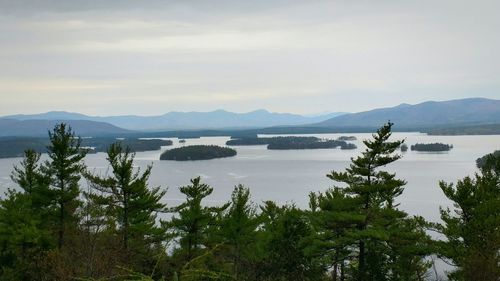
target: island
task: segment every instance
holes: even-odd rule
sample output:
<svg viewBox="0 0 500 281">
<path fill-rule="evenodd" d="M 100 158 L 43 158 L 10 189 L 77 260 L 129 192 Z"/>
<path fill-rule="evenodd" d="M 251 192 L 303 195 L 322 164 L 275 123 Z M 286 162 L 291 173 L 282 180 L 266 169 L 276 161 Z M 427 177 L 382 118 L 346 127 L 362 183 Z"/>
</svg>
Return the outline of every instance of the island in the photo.
<svg viewBox="0 0 500 281">
<path fill-rule="evenodd" d="M 237 154 L 236 150 L 231 148 L 218 146 L 214 145 L 193 145 L 177 148 L 171 149 L 166 151 L 161 154 L 160 159 L 161 160 L 185 161 L 200 160 L 206 160 L 220 158 L 231 157 Z"/>
<path fill-rule="evenodd" d="M 400 147 L 400 149 L 402 152 L 406 152 L 408 150 L 408 146 L 406 144 L 402 144 Z"/>
<path fill-rule="evenodd" d="M 172 140 L 152 139 L 128 138 L 96 137 L 98 138 L 81 138 L 81 149 L 88 153 L 106 152 L 108 148 L 112 143 L 119 142 L 124 147 L 128 147 L 133 152 L 139 152 L 155 150 L 160 150 L 162 146 L 168 146 L 172 145 Z M 49 142 L 49 138 L 21 137 L 2 137 L 0 140 L 0 158 L 21 157 L 26 149 L 31 149 L 41 153 L 46 153 Z"/>
<path fill-rule="evenodd" d="M 358 139 L 354 136 L 341 136 L 336 140 L 343 141 L 353 141 Z"/>
<path fill-rule="evenodd" d="M 257 137 L 248 138 L 232 139 L 226 142 L 226 145 L 232 146 L 249 145 L 267 145 L 267 149 L 272 150 L 284 150 L 307 149 L 322 149 L 335 148 L 339 147 L 342 149 L 357 149 L 356 145 L 345 141 L 339 140 L 327 140 L 314 137 L 287 136 L 285 137 L 273 137 L 255 138 Z"/>
<path fill-rule="evenodd" d="M 428 144 L 418 143 L 410 147 L 412 151 L 432 152 L 439 152 L 448 151 L 452 149 L 454 145 L 439 143 L 430 143 Z"/>
</svg>

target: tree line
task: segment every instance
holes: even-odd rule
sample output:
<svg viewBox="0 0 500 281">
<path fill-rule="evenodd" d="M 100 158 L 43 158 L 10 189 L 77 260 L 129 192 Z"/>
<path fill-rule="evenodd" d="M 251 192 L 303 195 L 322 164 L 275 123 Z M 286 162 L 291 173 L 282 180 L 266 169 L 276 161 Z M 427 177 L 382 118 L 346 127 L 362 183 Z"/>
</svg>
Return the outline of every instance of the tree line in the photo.
<svg viewBox="0 0 500 281">
<path fill-rule="evenodd" d="M 396 153 L 404 141 L 390 141 L 392 123 L 388 123 L 379 129 L 370 140 L 365 140 L 366 150 L 351 162 L 346 171 L 332 171 L 328 176 L 335 186 L 323 192 L 310 193 L 308 209 L 301 209 L 292 204 L 280 205 L 270 200 L 258 205 L 251 203 L 250 189 L 240 184 L 233 189 L 229 202 L 218 206 L 207 206 L 204 201 L 214 189 L 197 178 L 179 189 L 186 199 L 178 206 L 167 206 L 164 202 L 166 191 L 148 184 L 152 166 L 141 171 L 134 166 L 134 153 L 120 143 L 110 145 L 107 152 L 109 171 L 103 175 L 90 171 L 84 165 L 85 150 L 80 149 L 81 141 L 66 124 L 59 124 L 49 133 L 48 160 L 42 161 L 39 153 L 27 149 L 22 162 L 12 171 L 12 178 L 21 189 L 8 191 L 0 201 L 0 280 L 274 280 L 339 280 L 433 280 L 429 270 L 433 263 L 429 256 L 436 255 L 456 267 L 449 275 L 450 280 L 498 280 L 500 276 L 499 262 L 500 232 L 500 157 L 487 156 L 476 176 L 464 178 L 455 185 L 441 182 L 440 187 L 446 196 L 455 203 L 455 209 L 441 209 L 442 223 L 431 223 L 418 216 L 410 216 L 399 208 L 396 198 L 403 193 L 406 182 L 383 168 L 402 157 Z M 430 230 L 442 233 L 446 239 L 434 240 L 428 234 Z"/>
</svg>

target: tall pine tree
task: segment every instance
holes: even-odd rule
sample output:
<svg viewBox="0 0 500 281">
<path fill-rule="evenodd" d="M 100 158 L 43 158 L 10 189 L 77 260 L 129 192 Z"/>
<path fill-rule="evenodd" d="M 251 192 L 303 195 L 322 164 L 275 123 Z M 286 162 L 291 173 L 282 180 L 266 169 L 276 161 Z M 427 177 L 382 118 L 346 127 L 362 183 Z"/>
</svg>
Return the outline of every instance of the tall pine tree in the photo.
<svg viewBox="0 0 500 281">
<path fill-rule="evenodd" d="M 455 186 L 441 181 L 440 186 L 446 197 L 453 201 L 455 207 L 454 210 L 446 209 L 441 209 L 441 218 L 444 223 L 437 229 L 446 236 L 447 240 L 438 242 L 441 255 L 452 261 L 457 268 L 449 277 L 453 280 L 479 281 L 494 280 L 500 280 L 500 169 L 500 157 L 490 155 L 484 158 L 480 166 L 480 172 L 473 177 L 466 177 L 459 181 Z"/>
<path fill-rule="evenodd" d="M 111 175 L 101 176 L 86 172 L 85 175 L 95 192 L 86 195 L 95 204 L 102 206 L 105 210 L 110 227 L 119 235 L 124 253 L 128 261 L 132 258 L 136 260 L 150 260 L 153 249 L 161 244 L 165 237 L 165 231 L 157 220 L 157 213 L 166 211 L 166 205 L 161 201 L 166 192 L 158 187 L 152 188 L 148 187 L 148 180 L 151 173 L 152 166 L 148 166 L 144 172 L 134 168 L 134 160 L 135 154 L 130 152 L 129 148 L 123 148 L 120 143 L 113 143 L 107 151 L 107 159 L 111 167 Z"/>
<path fill-rule="evenodd" d="M 408 218 L 407 214 L 397 208 L 396 199 L 403 191 L 404 180 L 397 179 L 395 174 L 383 170 L 382 168 L 401 158 L 395 151 L 403 144 L 403 140 L 390 142 L 392 123 L 389 122 L 380 128 L 371 140 L 363 140 L 366 148 L 362 155 L 354 159 L 345 172 L 332 171 L 328 176 L 332 180 L 345 184 L 343 191 L 350 201 L 353 197 L 357 202 L 355 214 L 363 216 L 349 236 L 356 241 L 355 249 L 357 256 L 352 264 L 357 265 L 356 278 L 361 281 L 372 280 L 398 280 L 399 276 L 397 266 L 402 258 L 401 254 L 394 250 L 394 243 L 402 241 L 402 234 L 412 232 L 420 234 L 402 244 L 398 243 L 398 247 L 409 245 L 417 245 L 426 241 L 425 233 L 417 229 L 408 229 L 408 226 L 422 227 L 418 224 L 407 224 L 403 222 Z M 422 260 L 424 253 L 409 253 L 411 257 L 416 256 L 417 271 L 411 273 L 417 276 L 421 275 L 421 270 L 425 270 Z M 414 249 L 412 246 L 407 249 Z"/>
<path fill-rule="evenodd" d="M 178 206 L 172 208 L 171 212 L 177 213 L 168 224 L 173 236 L 179 239 L 180 247 L 179 253 L 183 260 L 189 261 L 200 254 L 201 249 L 205 248 L 209 242 L 209 237 L 212 233 L 211 228 L 218 222 L 222 212 L 230 205 L 226 204 L 220 207 L 210 207 L 202 205 L 202 200 L 208 196 L 213 192 L 213 188 L 208 185 L 201 182 L 201 177 L 191 179 L 191 185 L 180 187 L 180 192 L 186 196 L 186 201 Z"/>
<path fill-rule="evenodd" d="M 247 257 L 251 256 L 251 252 L 255 246 L 256 229 L 258 225 L 258 221 L 255 208 L 251 205 L 250 198 L 250 190 L 242 185 L 238 185 L 233 190 L 231 197 L 231 203 L 227 210 L 224 212 L 220 226 L 220 239 L 224 244 L 224 255 L 232 266 L 232 275 L 238 280 L 244 280 L 240 273 L 246 269 L 244 265 L 249 263 Z"/>
<path fill-rule="evenodd" d="M 50 205 L 50 201 L 47 178 L 40 171 L 39 166 L 40 154 L 32 150 L 26 150 L 22 161 L 19 166 L 15 166 L 11 176 L 12 180 L 22 188 L 22 192 L 14 190 L 8 190 L 5 199 L 0 200 L 0 280 L 39 280 L 39 269 L 34 260 L 41 257 L 43 252 L 52 247 L 49 230 L 47 227 L 46 218 Z"/>
<path fill-rule="evenodd" d="M 56 207 L 56 212 L 57 244 L 59 249 L 64 245 L 66 232 L 68 229 L 75 228 L 78 222 L 78 218 L 76 212 L 81 203 L 79 199 L 80 192 L 79 183 L 81 178 L 81 174 L 85 167 L 83 160 L 86 154 L 85 150 L 81 148 L 81 139 L 77 137 L 70 127 L 63 123 L 55 126 L 53 130 L 49 132 L 50 145 L 47 148 L 47 152 L 50 159 L 42 166 L 42 170 L 50 179 L 50 186 L 53 193 L 54 200 Z"/>
</svg>

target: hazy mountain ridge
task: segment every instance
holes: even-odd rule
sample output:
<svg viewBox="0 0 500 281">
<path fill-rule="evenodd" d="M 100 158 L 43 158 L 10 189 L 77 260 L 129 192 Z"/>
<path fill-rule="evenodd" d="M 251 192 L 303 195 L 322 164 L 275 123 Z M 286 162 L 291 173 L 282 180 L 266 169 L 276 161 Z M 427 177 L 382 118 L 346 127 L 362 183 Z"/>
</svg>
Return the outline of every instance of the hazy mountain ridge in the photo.
<svg viewBox="0 0 500 281">
<path fill-rule="evenodd" d="M 60 111 L 54 111 L 40 114 L 26 115 L 17 115 L 5 116 L 4 118 L 20 120 L 83 120 L 101 122 L 105 122 L 124 129 L 149 131 L 160 130 L 193 129 L 209 129 L 232 128 L 257 128 L 286 125 L 304 125 L 323 121 L 343 113 L 331 113 L 324 115 L 313 117 L 306 117 L 298 114 L 282 113 L 273 113 L 263 109 L 245 113 L 235 113 L 223 110 L 217 110 L 209 112 L 170 112 L 162 115 L 154 116 L 139 116 L 135 115 L 113 116 L 90 116 L 82 114 Z"/>
<path fill-rule="evenodd" d="M 307 117 L 295 114 L 283 113 L 274 113 L 264 110 L 259 110 L 246 113 L 235 113 L 222 110 L 207 112 L 171 112 L 157 116 L 137 116 L 133 115 L 101 117 L 61 111 L 54 111 L 40 114 L 28 115 L 13 115 L 0 118 L 0 136 L 23 136 L 44 135 L 55 123 L 63 121 L 72 125 L 77 133 L 81 135 L 142 134 L 159 136 L 168 135 L 188 135 L 192 133 L 197 136 L 206 130 L 211 134 L 230 134 L 245 132 L 256 133 L 297 133 L 370 132 L 389 120 L 395 123 L 395 131 L 401 130 L 451 134 L 457 134 L 469 132 L 495 134 L 498 126 L 488 127 L 477 131 L 474 127 L 492 124 L 500 124 L 500 100 L 477 98 L 442 101 L 429 101 L 413 105 L 403 103 L 395 107 L 381 108 L 363 112 L 342 115 L 331 118 L 328 114 L 317 117 Z"/>
<path fill-rule="evenodd" d="M 84 120 L 18 120 L 7 118 L 0 118 L 0 137 L 11 136 L 47 136 L 47 132 L 52 129 L 58 123 L 64 122 L 71 126 L 74 131 L 80 136 L 99 136 L 130 133 L 132 131 L 123 129 L 107 123 Z"/>
<path fill-rule="evenodd" d="M 429 101 L 413 105 L 403 104 L 393 107 L 376 109 L 368 111 L 348 114 L 332 118 L 312 125 L 322 127 L 373 127 L 375 128 L 388 121 L 394 122 L 397 127 L 410 128 L 424 128 L 451 125 L 478 125 L 500 123 L 500 100 L 487 99 L 483 98 L 469 98 L 465 99 L 444 101 Z"/>
</svg>

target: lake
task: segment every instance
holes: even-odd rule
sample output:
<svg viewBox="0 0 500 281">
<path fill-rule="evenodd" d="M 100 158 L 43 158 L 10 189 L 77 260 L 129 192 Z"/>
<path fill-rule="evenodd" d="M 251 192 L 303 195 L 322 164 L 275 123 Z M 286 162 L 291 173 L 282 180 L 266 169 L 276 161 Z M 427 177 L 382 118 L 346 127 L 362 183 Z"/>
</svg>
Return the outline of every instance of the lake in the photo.
<svg viewBox="0 0 500 281">
<path fill-rule="evenodd" d="M 308 208 L 308 194 L 312 191 L 323 191 L 335 184 L 325 176 L 332 170 L 342 171 L 349 165 L 351 157 L 357 157 L 365 148 L 361 140 L 370 138 L 372 134 L 349 134 L 357 137 L 357 141 L 351 141 L 359 147 L 354 150 L 327 149 L 307 150 L 267 150 L 265 146 L 234 146 L 238 153 L 236 157 L 210 160 L 178 162 L 158 160 L 161 153 L 167 149 L 184 145 L 206 144 L 223 145 L 230 137 L 205 137 L 198 139 L 187 139 L 185 144 L 181 144 L 178 139 L 171 139 L 174 146 L 164 147 L 160 150 L 136 153 L 136 167 L 143 169 L 148 165 L 153 164 L 150 185 L 168 188 L 164 201 L 171 207 L 181 203 L 184 199 L 177 187 L 188 184 L 191 178 L 201 176 L 203 181 L 214 188 L 214 193 L 203 202 L 208 205 L 217 205 L 227 202 L 235 185 L 243 184 L 251 189 L 253 203 L 258 204 L 265 200 L 273 200 L 281 204 L 292 203 L 302 208 Z M 430 136 L 419 133 L 393 133 L 392 140 L 405 139 L 407 144 L 440 142 L 454 145 L 450 152 L 432 153 L 409 151 L 402 153 L 403 158 L 387 166 L 387 170 L 396 173 L 398 177 L 407 181 L 403 194 L 398 199 L 401 208 L 412 215 L 420 215 L 431 221 L 439 221 L 439 207 L 452 207 L 451 203 L 442 193 L 438 185 L 440 180 L 454 182 L 476 172 L 475 159 L 500 148 L 500 136 Z M 0 195 L 8 188 L 16 188 L 9 176 L 13 165 L 19 163 L 21 158 L 0 159 Z M 88 169 L 97 173 L 105 173 L 108 168 L 105 153 L 88 154 L 85 159 Z M 444 276 L 444 272 L 453 269 L 440 260 L 436 260 L 436 269 L 439 275 Z M 335 139 L 344 134 L 317 134 L 313 135 L 296 135 Z M 442 238 L 437 233 L 429 233 L 436 238 Z M 87 184 L 82 179 L 82 187 Z"/>
<path fill-rule="evenodd" d="M 372 134 L 349 134 L 357 137 L 358 141 L 353 141 L 359 148 L 354 150 L 327 149 L 309 150 L 267 150 L 265 146 L 241 146 L 235 147 L 239 155 L 231 158 L 197 161 L 178 162 L 158 160 L 161 152 L 172 147 L 164 147 L 159 151 L 139 152 L 136 156 L 136 165 L 143 169 L 150 164 L 154 165 L 150 180 L 150 186 L 161 186 L 168 189 L 165 200 L 169 206 L 177 205 L 184 199 L 177 188 L 188 183 L 191 178 L 201 176 L 204 182 L 215 188 L 213 193 L 205 202 L 210 205 L 221 204 L 228 201 L 233 187 L 240 183 L 250 188 L 253 202 L 258 204 L 265 200 L 272 200 L 282 203 L 293 203 L 302 208 L 308 208 L 308 194 L 312 191 L 323 191 L 335 184 L 325 176 L 332 170 L 342 171 L 349 165 L 351 157 L 356 157 L 365 149 L 361 140 L 370 138 Z M 430 136 L 418 133 L 393 133 L 392 140 L 405 139 L 407 144 L 439 142 L 453 144 L 454 148 L 450 152 L 438 153 L 427 153 L 411 151 L 403 152 L 403 158 L 386 167 L 388 171 L 396 172 L 398 177 L 407 181 L 404 191 L 399 200 L 402 209 L 411 214 L 420 215 L 431 221 L 439 221 L 439 206 L 449 207 L 450 203 L 443 195 L 438 185 L 439 180 L 454 182 L 468 175 L 476 173 L 475 162 L 477 158 L 500 148 L 500 136 Z M 0 159 L 0 193 L 15 185 L 9 178 L 13 165 L 18 163 L 22 158 Z M 85 160 L 90 170 L 100 173 L 106 172 L 107 164 L 104 153 L 89 154 Z M 180 144 L 178 139 L 173 139 L 175 148 L 183 145 L 206 144 L 224 145 L 230 137 L 204 137 L 199 139 L 187 139 L 185 144 Z M 343 134 L 321 134 L 316 136 L 322 138 L 337 138 Z"/>
</svg>

